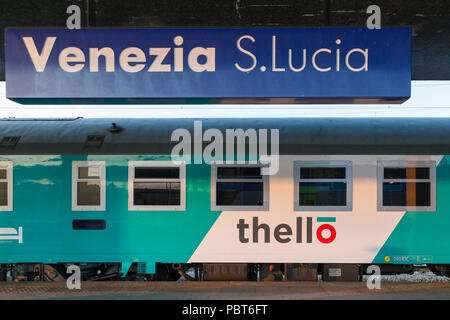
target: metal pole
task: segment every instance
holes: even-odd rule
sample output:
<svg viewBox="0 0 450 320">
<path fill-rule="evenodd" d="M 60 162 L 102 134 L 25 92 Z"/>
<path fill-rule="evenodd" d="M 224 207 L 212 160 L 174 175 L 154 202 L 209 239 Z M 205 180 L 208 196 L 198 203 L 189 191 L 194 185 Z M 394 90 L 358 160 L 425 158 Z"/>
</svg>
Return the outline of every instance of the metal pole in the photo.
<svg viewBox="0 0 450 320">
<path fill-rule="evenodd" d="M 86 21 L 86 26 L 89 27 L 89 10 L 90 0 L 86 0 L 86 18 L 87 16 Z"/>
<path fill-rule="evenodd" d="M 96 25 L 96 2 L 97 4 L 98 0 L 86 0 L 86 14 L 87 16 L 86 21 L 87 27 L 95 27 Z"/>
<path fill-rule="evenodd" d="M 330 26 L 331 24 L 331 18 L 330 14 L 331 0 L 325 0 L 325 21 L 327 26 Z"/>
</svg>

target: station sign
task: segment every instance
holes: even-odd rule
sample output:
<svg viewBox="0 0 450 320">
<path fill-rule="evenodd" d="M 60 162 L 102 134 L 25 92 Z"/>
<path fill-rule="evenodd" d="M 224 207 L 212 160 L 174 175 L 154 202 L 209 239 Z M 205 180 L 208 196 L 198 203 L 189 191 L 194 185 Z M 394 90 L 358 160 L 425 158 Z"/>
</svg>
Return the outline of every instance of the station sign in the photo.
<svg viewBox="0 0 450 320">
<path fill-rule="evenodd" d="M 74 30 L 62 29 L 24 29 L 8 28 L 5 32 L 6 94 L 8 98 L 187 98 L 246 99 L 272 98 L 289 99 L 294 102 L 304 99 L 407 99 L 411 92 L 411 28 L 405 27 L 371 30 L 364 28 L 171 28 L 113 29 L 99 28 Z"/>
</svg>

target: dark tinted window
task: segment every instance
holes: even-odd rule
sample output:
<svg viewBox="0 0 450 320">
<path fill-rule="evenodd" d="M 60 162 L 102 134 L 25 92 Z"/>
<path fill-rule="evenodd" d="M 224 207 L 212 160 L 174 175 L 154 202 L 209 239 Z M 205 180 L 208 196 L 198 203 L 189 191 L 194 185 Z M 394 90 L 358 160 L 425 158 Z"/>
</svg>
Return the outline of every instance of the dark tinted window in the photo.
<svg viewBox="0 0 450 320">
<path fill-rule="evenodd" d="M 7 170 L 5 169 L 0 169 L 0 179 L 6 179 L 7 177 Z"/>
<path fill-rule="evenodd" d="M 300 168 L 300 178 L 303 179 L 345 179 L 346 175 L 345 177 L 346 172 L 345 167 L 335 167 L 337 168 L 325 167 L 322 168 L 318 167 L 304 167 Z"/>
<path fill-rule="evenodd" d="M 73 220 L 72 225 L 73 229 L 76 230 L 104 230 L 106 226 L 106 224 L 104 220 Z"/>
<path fill-rule="evenodd" d="M 6 182 L 0 182 L 0 206 L 7 206 L 8 204 L 8 196 L 7 198 L 8 193 L 7 188 L 8 190 L 8 183 Z"/>
<path fill-rule="evenodd" d="M 384 169 L 384 179 L 428 179 L 430 178 L 429 169 L 428 167 L 412 168 L 391 168 L 387 167 L 385 168 Z"/>
<path fill-rule="evenodd" d="M 413 183 L 397 182 L 393 183 L 383 182 L 383 206 L 431 206 L 431 200 L 430 183 L 426 182 L 420 183 Z"/>
<path fill-rule="evenodd" d="M 96 206 L 100 205 L 101 199 L 101 189 L 100 182 L 77 182 L 77 205 L 84 206 Z"/>
<path fill-rule="evenodd" d="M 264 202 L 263 182 L 217 182 L 216 193 L 216 204 L 220 206 L 220 205 L 229 206 L 263 206 Z"/>
<path fill-rule="evenodd" d="M 220 179 L 260 179 L 262 178 L 261 173 L 261 168 L 259 167 L 220 167 L 218 168 L 217 169 L 217 178 Z"/>
<path fill-rule="evenodd" d="M 299 202 L 300 206 L 347 206 L 346 189 L 346 182 L 304 182 L 306 183 L 301 182 L 299 185 Z"/>
<path fill-rule="evenodd" d="M 180 205 L 180 182 L 134 182 L 134 205 Z"/>
<path fill-rule="evenodd" d="M 78 174 L 80 179 L 96 179 L 100 178 L 100 170 L 102 170 L 98 167 L 94 167 L 90 166 L 92 167 L 79 167 L 78 170 Z"/>
<path fill-rule="evenodd" d="M 135 178 L 138 179 L 178 179 L 179 177 L 179 168 L 177 167 L 136 167 L 135 170 Z"/>
</svg>

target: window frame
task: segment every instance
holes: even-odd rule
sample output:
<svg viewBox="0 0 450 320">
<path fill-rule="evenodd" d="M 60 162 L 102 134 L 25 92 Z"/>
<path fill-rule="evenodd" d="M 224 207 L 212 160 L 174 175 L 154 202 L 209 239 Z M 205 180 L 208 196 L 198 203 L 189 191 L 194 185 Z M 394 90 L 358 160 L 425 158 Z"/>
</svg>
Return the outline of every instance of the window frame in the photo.
<svg viewBox="0 0 450 320">
<path fill-rule="evenodd" d="M 72 211 L 106 211 L 106 161 L 72 161 Z M 100 182 L 100 205 L 78 205 L 77 202 L 78 194 L 78 190 L 77 186 L 78 182 L 92 182 L 90 181 Z M 83 167 L 90 167 L 88 166 L 99 167 L 100 174 L 100 178 L 86 178 L 88 179 L 79 178 L 78 173 L 79 172 L 78 168 Z"/>
<path fill-rule="evenodd" d="M 0 169 L 6 169 L 6 179 L 0 179 L 0 182 L 7 182 L 7 203 L 9 203 L 5 206 L 0 205 L 0 211 L 3 212 L 13 211 L 13 162 L 11 161 L 0 161 Z"/>
<path fill-rule="evenodd" d="M 186 162 L 175 163 L 172 161 L 164 161 L 149 160 L 145 161 L 128 161 L 128 211 L 186 211 Z M 180 182 L 180 205 L 134 205 L 134 194 L 135 170 L 136 167 L 170 167 L 179 168 L 179 179 L 138 179 L 138 182 Z"/>
<path fill-rule="evenodd" d="M 257 164 L 223 164 L 211 163 L 211 211 L 269 211 L 269 195 L 270 197 L 269 175 L 261 175 L 263 179 L 217 179 L 217 169 L 221 167 L 258 167 L 262 168 L 265 165 Z M 217 186 L 217 182 L 263 182 L 263 206 L 234 206 L 218 205 L 216 204 Z"/>
<path fill-rule="evenodd" d="M 377 161 L 377 207 L 378 211 L 427 211 L 431 212 L 436 211 L 436 162 L 431 160 L 429 161 Z M 430 206 L 383 206 L 383 182 L 387 181 L 400 182 L 430 182 Z M 406 168 L 429 167 L 429 179 L 384 179 L 384 167 L 401 168 Z"/>
<path fill-rule="evenodd" d="M 343 160 L 345 161 L 294 161 L 293 169 L 294 171 L 294 211 L 353 211 L 353 165 L 352 161 Z M 346 182 L 346 206 L 300 206 L 299 201 L 300 200 L 299 193 L 299 185 L 300 181 L 307 182 Z M 300 180 L 300 168 L 303 167 L 317 168 L 340 167 L 345 167 L 345 179 L 306 179 Z"/>
</svg>

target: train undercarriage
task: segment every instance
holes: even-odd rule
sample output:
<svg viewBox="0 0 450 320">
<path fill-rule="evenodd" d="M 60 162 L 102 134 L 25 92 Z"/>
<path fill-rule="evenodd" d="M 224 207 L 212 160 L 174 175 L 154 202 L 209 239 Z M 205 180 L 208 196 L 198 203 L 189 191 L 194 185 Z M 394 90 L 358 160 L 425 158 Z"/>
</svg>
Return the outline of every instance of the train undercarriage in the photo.
<svg viewBox="0 0 450 320">
<path fill-rule="evenodd" d="M 328 281 L 362 281 L 364 275 L 374 274 L 372 270 L 366 270 L 371 265 L 365 264 L 306 264 L 298 263 L 294 264 L 266 263 L 239 264 L 219 263 L 187 264 L 173 263 L 156 263 L 156 273 L 152 274 L 146 273 L 144 268 L 138 263 L 133 263 L 126 274 L 122 274 L 121 263 L 75 263 L 80 269 L 81 281 L 223 281 L 315 281 L 319 280 Z M 68 267 L 74 263 L 49 264 L 35 263 L 27 263 L 25 264 L 0 264 L 0 281 L 48 281 L 52 282 L 59 281 L 66 281 L 71 274 L 67 272 Z M 378 264 L 381 275 L 413 274 L 417 270 L 428 270 L 439 276 L 450 277 L 450 265 L 443 264 L 414 265 L 410 264 Z"/>
</svg>

